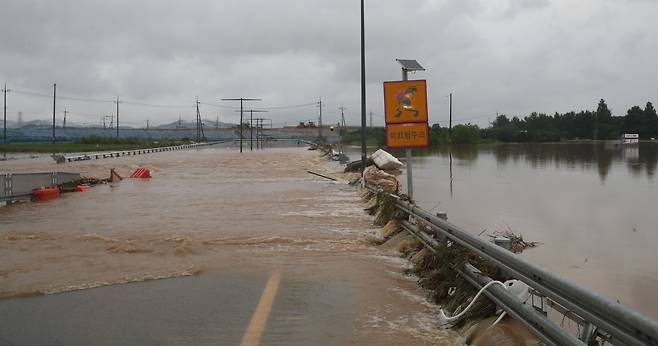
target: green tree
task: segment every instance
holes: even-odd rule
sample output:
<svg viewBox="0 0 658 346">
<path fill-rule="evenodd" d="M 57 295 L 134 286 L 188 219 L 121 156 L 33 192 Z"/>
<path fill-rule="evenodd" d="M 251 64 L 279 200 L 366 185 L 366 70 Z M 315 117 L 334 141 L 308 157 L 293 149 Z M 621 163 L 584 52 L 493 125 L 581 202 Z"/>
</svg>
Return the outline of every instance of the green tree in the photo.
<svg viewBox="0 0 658 346">
<path fill-rule="evenodd" d="M 480 137 L 478 125 L 474 125 L 470 124 L 462 124 L 454 126 L 452 130 L 451 139 L 452 144 L 478 144 Z"/>
<path fill-rule="evenodd" d="M 650 135 L 651 135 L 655 136 L 658 132 L 658 116 L 655 109 L 652 104 L 651 102 L 647 102 L 644 111 L 645 116 L 647 123 L 648 128 L 647 129 Z"/>
<path fill-rule="evenodd" d="M 599 120 L 600 121 L 604 121 L 612 117 L 611 111 L 609 109 L 604 99 L 600 99 L 597 109 L 596 114 Z"/>
</svg>

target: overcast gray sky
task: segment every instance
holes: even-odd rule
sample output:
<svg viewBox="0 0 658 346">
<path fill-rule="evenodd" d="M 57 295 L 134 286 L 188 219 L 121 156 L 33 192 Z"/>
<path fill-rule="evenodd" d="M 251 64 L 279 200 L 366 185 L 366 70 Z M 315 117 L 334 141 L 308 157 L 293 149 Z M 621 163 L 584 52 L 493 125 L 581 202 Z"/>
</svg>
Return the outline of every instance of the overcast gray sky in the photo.
<svg viewBox="0 0 658 346">
<path fill-rule="evenodd" d="M 234 106 L 238 104 L 218 100 L 227 97 L 258 97 L 264 99 L 254 107 L 284 106 L 309 104 L 323 98 L 325 123 L 339 121 L 338 106 L 345 105 L 348 124 L 360 124 L 360 72 L 359 0 L 126 1 L 59 0 L 53 1 L 5 0 L 0 6 L 0 79 L 17 92 L 8 94 L 8 114 L 12 121 L 21 110 L 25 121 L 52 115 L 52 99 L 23 93 L 51 94 L 54 81 L 60 96 L 109 100 L 118 96 L 127 102 L 184 106 L 188 108 L 152 108 L 126 103 L 121 105 L 122 124 L 142 127 L 145 121 L 161 123 L 177 120 L 180 115 L 190 120 L 195 119 L 194 100 L 197 95 L 202 103 Z M 599 99 L 604 97 L 615 115 L 623 115 L 629 106 L 654 101 L 658 90 L 658 0 L 432 0 L 418 1 L 366 0 L 368 110 L 375 113 L 374 124 L 383 125 L 382 81 L 400 79 L 400 70 L 394 58 L 415 58 L 428 69 L 411 77 L 428 80 L 430 122 L 447 125 L 449 92 L 454 93 L 454 122 L 470 122 L 485 126 L 498 112 L 523 116 L 533 111 L 550 113 L 595 108 Z M 70 121 L 98 124 L 101 115 L 114 112 L 113 103 L 58 100 L 58 117 L 67 107 Z M 265 114 L 279 124 L 317 119 L 317 108 L 312 105 L 278 110 Z M 240 115 L 230 108 L 201 105 L 202 117 L 236 123 Z"/>
</svg>

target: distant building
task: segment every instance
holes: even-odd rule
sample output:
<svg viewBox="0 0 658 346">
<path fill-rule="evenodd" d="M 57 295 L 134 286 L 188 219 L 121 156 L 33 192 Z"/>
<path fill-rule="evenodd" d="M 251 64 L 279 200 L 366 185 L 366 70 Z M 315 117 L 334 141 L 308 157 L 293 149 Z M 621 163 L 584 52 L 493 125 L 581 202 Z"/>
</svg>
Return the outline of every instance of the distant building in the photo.
<svg viewBox="0 0 658 346">
<path fill-rule="evenodd" d="M 639 134 L 625 134 L 627 133 L 623 134 L 620 140 L 621 140 L 621 144 L 628 145 L 634 144 L 638 144 L 639 142 Z"/>
</svg>

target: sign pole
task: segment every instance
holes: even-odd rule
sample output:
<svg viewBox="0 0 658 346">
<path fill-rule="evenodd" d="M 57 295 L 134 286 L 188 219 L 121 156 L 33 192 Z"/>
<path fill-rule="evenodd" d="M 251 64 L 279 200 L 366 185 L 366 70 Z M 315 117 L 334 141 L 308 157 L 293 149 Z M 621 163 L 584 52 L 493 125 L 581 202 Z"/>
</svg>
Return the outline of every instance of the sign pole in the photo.
<svg viewBox="0 0 658 346">
<path fill-rule="evenodd" d="M 412 167 L 412 148 L 405 148 L 405 152 L 407 167 L 407 194 L 411 202 L 413 202 L 413 190 Z M 403 66 L 402 71 L 402 80 L 407 82 L 408 78 L 408 72 Z"/>
<path fill-rule="evenodd" d="M 407 193 L 409 199 L 413 204 L 412 147 L 427 147 L 429 143 L 427 100 L 427 88 L 425 80 L 418 80 L 408 81 L 408 71 L 422 71 L 426 70 L 415 60 L 395 59 L 402 66 L 402 81 L 394 81 L 384 82 L 384 102 L 386 126 L 386 144 L 388 148 L 404 148 L 406 157 Z"/>
</svg>

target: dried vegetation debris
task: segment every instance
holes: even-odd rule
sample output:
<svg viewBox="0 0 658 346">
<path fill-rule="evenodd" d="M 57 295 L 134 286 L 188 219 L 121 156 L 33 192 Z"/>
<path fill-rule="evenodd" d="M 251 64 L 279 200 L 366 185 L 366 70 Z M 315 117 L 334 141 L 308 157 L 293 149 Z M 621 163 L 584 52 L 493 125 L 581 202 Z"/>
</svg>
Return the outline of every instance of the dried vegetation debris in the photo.
<svg viewBox="0 0 658 346">
<path fill-rule="evenodd" d="M 381 233 L 383 246 L 387 246 L 389 242 L 395 242 L 395 246 L 401 257 L 406 258 L 411 262 L 412 267 L 406 270 L 407 274 L 416 276 L 421 287 L 427 290 L 429 300 L 454 314 L 458 313 L 470 303 L 477 292 L 473 286 L 459 275 L 455 268 L 462 268 L 467 263 L 472 264 L 478 268 L 486 275 L 496 280 L 505 280 L 501 272 L 487 261 L 475 255 L 470 251 L 463 247 L 448 241 L 431 250 L 424 246 L 420 241 L 410 234 L 403 233 L 399 222 L 408 218 L 408 214 L 395 207 L 396 198 L 385 192 L 376 193 L 369 190 L 363 190 L 362 195 L 363 200 L 366 205 L 364 210 L 375 217 L 374 223 L 383 227 Z M 487 299 L 479 299 L 462 319 L 454 323 L 451 327 L 460 328 L 494 315 L 497 307 Z M 432 234 L 427 226 L 420 221 L 417 226 L 428 234 Z"/>
<path fill-rule="evenodd" d="M 511 247 L 510 250 L 514 253 L 520 253 L 526 249 L 536 247 L 541 244 L 540 242 L 530 241 L 525 241 L 522 234 L 515 234 L 508 225 L 507 230 L 499 231 L 495 231 L 491 234 L 487 234 L 492 240 L 500 237 L 509 239 L 511 243 Z"/>
</svg>

